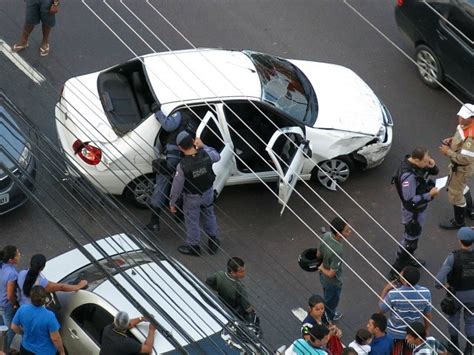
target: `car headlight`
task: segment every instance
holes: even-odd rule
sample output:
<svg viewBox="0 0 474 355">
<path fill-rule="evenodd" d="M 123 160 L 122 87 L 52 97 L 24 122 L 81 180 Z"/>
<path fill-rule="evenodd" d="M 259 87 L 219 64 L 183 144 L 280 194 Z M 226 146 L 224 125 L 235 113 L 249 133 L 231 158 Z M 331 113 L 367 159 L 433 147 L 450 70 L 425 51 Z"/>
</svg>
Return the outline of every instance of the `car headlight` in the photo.
<svg viewBox="0 0 474 355">
<path fill-rule="evenodd" d="M 31 154 L 31 147 L 29 143 L 27 143 L 24 148 L 19 158 L 18 162 L 21 168 L 26 169 L 27 169 L 30 160 Z"/>
<path fill-rule="evenodd" d="M 387 129 L 385 125 L 382 125 L 379 130 L 377 134 L 377 138 L 379 142 L 385 142 L 386 138 Z"/>
</svg>

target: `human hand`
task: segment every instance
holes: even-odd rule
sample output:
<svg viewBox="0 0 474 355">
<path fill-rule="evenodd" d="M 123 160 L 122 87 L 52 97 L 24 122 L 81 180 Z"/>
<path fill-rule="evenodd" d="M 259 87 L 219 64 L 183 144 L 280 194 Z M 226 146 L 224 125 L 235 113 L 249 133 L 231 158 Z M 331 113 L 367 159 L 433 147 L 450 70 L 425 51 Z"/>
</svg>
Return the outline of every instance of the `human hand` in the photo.
<svg viewBox="0 0 474 355">
<path fill-rule="evenodd" d="M 444 155 L 448 155 L 447 154 L 450 149 L 451 148 L 447 145 L 444 144 L 439 147 L 439 151 Z"/>
<path fill-rule="evenodd" d="M 429 195 L 430 194 L 432 198 L 438 195 L 439 195 L 439 189 L 435 187 L 434 187 L 429 191 Z"/>
<path fill-rule="evenodd" d="M 450 146 L 453 138 L 451 137 L 447 138 L 446 138 L 442 140 L 442 144 L 445 145 Z"/>
<path fill-rule="evenodd" d="M 200 137 L 196 137 L 194 140 L 194 144 L 196 148 L 201 148 L 205 145 L 204 144 L 201 139 Z"/>
<path fill-rule="evenodd" d="M 177 209 L 176 206 L 171 206 L 170 204 L 170 212 L 174 214 L 177 213 Z"/>
<path fill-rule="evenodd" d="M 152 323 L 150 321 L 149 326 L 149 331 L 152 332 L 156 331 L 156 326 Z"/>
<path fill-rule="evenodd" d="M 88 283 L 88 281 L 86 280 L 80 280 L 80 281 L 77 285 L 77 290 L 83 289 L 83 288 L 87 287 Z"/>
</svg>

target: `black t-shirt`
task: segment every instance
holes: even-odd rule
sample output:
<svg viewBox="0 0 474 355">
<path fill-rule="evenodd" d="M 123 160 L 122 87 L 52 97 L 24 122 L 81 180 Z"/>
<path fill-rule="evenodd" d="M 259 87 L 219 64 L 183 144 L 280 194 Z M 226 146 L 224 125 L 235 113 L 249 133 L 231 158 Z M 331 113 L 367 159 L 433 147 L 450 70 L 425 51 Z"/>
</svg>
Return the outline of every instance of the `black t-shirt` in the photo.
<svg viewBox="0 0 474 355">
<path fill-rule="evenodd" d="M 104 328 L 101 341 L 101 348 L 100 355 L 132 355 L 139 354 L 141 348 L 141 344 L 135 339 L 119 333 L 114 330 L 111 323 Z"/>
</svg>

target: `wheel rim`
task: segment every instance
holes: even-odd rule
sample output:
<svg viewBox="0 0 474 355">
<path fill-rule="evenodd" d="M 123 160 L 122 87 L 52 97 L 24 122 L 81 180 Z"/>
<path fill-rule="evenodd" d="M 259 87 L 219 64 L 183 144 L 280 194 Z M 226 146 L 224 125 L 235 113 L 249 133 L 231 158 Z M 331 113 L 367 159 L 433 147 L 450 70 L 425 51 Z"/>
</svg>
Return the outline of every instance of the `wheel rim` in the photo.
<svg viewBox="0 0 474 355">
<path fill-rule="evenodd" d="M 136 184 L 133 191 L 134 197 L 137 203 L 144 205 L 146 205 L 148 199 L 151 195 L 153 191 L 153 187 L 154 185 L 152 181 L 147 179 L 143 179 Z"/>
<path fill-rule="evenodd" d="M 418 69 L 420 74 L 425 81 L 432 84 L 436 83 L 439 79 L 439 73 L 438 66 L 436 60 L 433 55 L 429 52 L 425 50 L 420 50 L 417 55 L 417 59 Z"/>
<path fill-rule="evenodd" d="M 317 176 L 320 183 L 325 187 L 330 188 L 333 184 L 332 180 L 334 180 L 338 183 L 343 183 L 349 178 L 350 174 L 350 168 L 348 164 L 344 161 L 339 159 L 333 159 L 323 162 L 320 166 L 321 170 L 318 169 Z"/>
</svg>

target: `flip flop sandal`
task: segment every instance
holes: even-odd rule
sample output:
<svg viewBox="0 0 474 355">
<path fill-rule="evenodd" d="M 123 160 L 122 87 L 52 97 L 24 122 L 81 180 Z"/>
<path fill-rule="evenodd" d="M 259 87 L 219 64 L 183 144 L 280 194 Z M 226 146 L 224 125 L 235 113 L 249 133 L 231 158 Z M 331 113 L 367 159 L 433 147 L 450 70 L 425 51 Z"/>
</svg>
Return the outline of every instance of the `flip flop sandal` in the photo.
<svg viewBox="0 0 474 355">
<path fill-rule="evenodd" d="M 46 48 L 40 47 L 40 56 L 42 56 L 43 57 L 48 55 L 49 53 L 50 48 L 49 43 Z"/>
<path fill-rule="evenodd" d="M 15 44 L 12 48 L 12 52 L 16 53 L 28 47 L 30 45 L 27 43 L 23 44 Z"/>
</svg>

